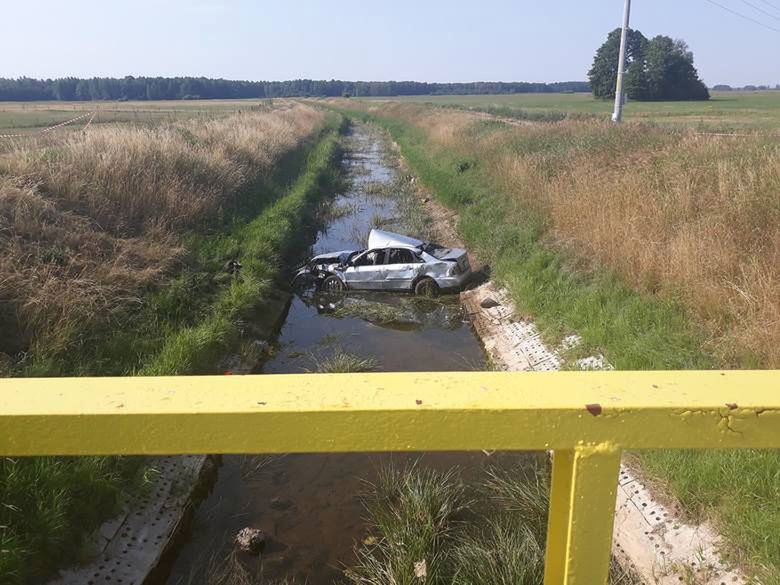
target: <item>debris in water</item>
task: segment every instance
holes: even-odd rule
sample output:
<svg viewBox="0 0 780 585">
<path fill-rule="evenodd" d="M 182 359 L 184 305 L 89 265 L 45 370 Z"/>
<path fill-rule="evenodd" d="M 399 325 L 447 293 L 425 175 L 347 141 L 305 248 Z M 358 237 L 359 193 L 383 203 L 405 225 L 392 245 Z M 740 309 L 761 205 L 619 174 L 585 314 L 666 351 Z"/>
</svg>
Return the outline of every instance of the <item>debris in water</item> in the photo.
<svg viewBox="0 0 780 585">
<path fill-rule="evenodd" d="M 255 555 L 259 554 L 263 548 L 266 542 L 266 537 L 263 531 L 257 528 L 245 527 L 236 535 L 235 542 L 240 551 Z"/>
</svg>

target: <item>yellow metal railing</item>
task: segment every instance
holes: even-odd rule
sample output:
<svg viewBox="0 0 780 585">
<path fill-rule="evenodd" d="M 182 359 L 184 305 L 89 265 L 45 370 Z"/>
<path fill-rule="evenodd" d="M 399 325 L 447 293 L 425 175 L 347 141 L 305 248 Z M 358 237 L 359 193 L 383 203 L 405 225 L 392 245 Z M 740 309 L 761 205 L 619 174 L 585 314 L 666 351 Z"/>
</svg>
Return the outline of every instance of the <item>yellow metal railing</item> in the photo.
<svg viewBox="0 0 780 585">
<path fill-rule="evenodd" d="M 590 585 L 607 583 L 619 462 L 622 449 L 675 448 L 780 448 L 780 371 L 739 372 L 630 372 L 322 374 L 200 377 L 25 379 L 0 379 L 0 456 L 51 455 L 327 452 L 474 450 L 554 450 L 545 584 Z"/>
</svg>

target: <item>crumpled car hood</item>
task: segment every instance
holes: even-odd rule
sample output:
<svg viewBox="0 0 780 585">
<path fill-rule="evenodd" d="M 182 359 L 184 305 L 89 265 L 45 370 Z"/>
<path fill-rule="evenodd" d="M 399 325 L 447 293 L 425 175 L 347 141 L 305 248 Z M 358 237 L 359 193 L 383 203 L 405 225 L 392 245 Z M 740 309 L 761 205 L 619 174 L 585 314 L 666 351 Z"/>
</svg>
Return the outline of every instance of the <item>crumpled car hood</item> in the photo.
<svg viewBox="0 0 780 585">
<path fill-rule="evenodd" d="M 376 229 L 372 229 L 369 235 L 368 244 L 368 249 L 383 248 L 394 246 L 402 246 L 417 247 L 423 245 L 422 241 L 409 237 Z"/>
<path fill-rule="evenodd" d="M 312 257 L 309 261 L 309 263 L 342 263 L 346 261 L 349 256 L 356 252 L 354 250 L 346 250 L 322 254 Z"/>
</svg>

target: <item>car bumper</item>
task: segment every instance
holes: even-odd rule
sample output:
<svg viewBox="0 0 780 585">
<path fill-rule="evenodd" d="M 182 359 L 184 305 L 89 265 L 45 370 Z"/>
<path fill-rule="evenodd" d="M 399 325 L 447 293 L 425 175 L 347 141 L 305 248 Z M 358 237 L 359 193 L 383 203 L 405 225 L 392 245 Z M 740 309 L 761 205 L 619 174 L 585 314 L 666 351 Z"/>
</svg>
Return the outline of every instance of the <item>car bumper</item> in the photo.
<svg viewBox="0 0 780 585">
<path fill-rule="evenodd" d="M 472 275 L 471 271 L 466 272 L 458 275 L 443 277 L 439 277 L 433 278 L 436 282 L 441 290 L 456 292 L 462 290 L 469 281 Z"/>
</svg>

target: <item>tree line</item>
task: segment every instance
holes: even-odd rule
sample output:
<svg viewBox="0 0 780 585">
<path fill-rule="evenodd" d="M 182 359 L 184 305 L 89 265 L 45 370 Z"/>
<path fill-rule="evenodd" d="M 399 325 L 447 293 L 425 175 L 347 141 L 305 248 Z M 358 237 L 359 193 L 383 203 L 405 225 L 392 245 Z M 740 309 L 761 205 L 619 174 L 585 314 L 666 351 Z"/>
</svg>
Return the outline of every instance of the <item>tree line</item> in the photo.
<svg viewBox="0 0 780 585">
<path fill-rule="evenodd" d="M 102 100 L 136 100 L 225 99 L 244 98 L 372 96 L 439 95 L 582 92 L 591 91 L 588 82 L 531 83 L 521 82 L 432 83 L 409 81 L 355 81 L 302 79 L 286 81 L 247 81 L 193 77 L 127 77 L 120 78 L 98 78 L 82 79 L 73 77 L 43 80 L 24 77 L 14 79 L 0 78 L 0 101 L 29 101 L 48 100 L 77 101 Z"/>
<path fill-rule="evenodd" d="M 624 87 L 629 98 L 642 101 L 663 100 L 706 100 L 710 97 L 707 87 L 701 80 L 693 63 L 693 55 L 685 42 L 661 35 L 648 39 L 640 31 L 629 29 L 627 36 Z M 595 97 L 606 99 L 615 97 L 620 47 L 621 29 L 618 28 L 609 33 L 606 42 L 597 50 L 589 76 L 590 83 Z"/>
<path fill-rule="evenodd" d="M 717 91 L 759 91 L 780 90 L 780 84 L 777 84 L 773 87 L 766 85 L 753 85 L 751 84 L 740 87 L 734 87 L 730 85 L 726 84 L 717 84 L 712 87 L 712 90 Z"/>
</svg>

